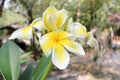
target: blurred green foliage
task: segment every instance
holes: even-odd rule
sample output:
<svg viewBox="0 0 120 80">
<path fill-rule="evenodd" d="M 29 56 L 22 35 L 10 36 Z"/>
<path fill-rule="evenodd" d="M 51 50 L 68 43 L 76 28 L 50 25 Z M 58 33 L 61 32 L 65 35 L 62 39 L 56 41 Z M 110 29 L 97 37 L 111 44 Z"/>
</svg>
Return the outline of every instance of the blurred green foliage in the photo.
<svg viewBox="0 0 120 80">
<path fill-rule="evenodd" d="M 3 10 L 2 17 L 0 17 L 0 27 L 13 24 L 19 24 L 25 22 L 27 19 L 23 16 L 20 14 L 14 12 L 10 10 Z"/>
<path fill-rule="evenodd" d="M 4 24 L 7 25 L 11 23 L 20 23 L 26 21 L 26 18 L 29 22 L 35 18 L 40 17 L 42 17 L 42 14 L 47 7 L 51 5 L 57 7 L 55 8 L 60 9 L 64 8 L 68 10 L 69 12 L 69 16 L 74 18 L 73 19 L 73 20 L 77 20 L 76 17 L 77 19 L 77 14 L 78 10 L 80 10 L 79 13 L 80 11 L 80 16 L 79 18 L 81 23 L 82 23 L 90 29 L 96 27 L 101 28 L 102 26 L 102 28 L 107 26 L 111 26 L 111 23 L 108 23 L 108 15 L 111 13 L 120 13 L 120 4 L 119 6 L 120 2 L 119 0 L 10 0 L 9 5 L 10 5 L 8 9 L 10 10 L 8 11 L 10 12 L 6 11 L 3 12 L 4 15 L 2 17 L 4 18 L 0 18 L 1 19 L 0 22 L 0 26 Z M 18 13 L 21 14 L 20 16 L 20 17 L 16 19 L 16 17 L 12 17 L 11 15 L 16 16 Z M 16 12 L 16 14 L 12 14 L 12 12 Z M 21 16 L 21 15 L 25 15 L 23 16 Z M 15 20 L 16 22 L 13 21 Z M 9 12 L 10 14 L 8 14 Z M 7 17 L 9 18 L 6 18 Z"/>
</svg>

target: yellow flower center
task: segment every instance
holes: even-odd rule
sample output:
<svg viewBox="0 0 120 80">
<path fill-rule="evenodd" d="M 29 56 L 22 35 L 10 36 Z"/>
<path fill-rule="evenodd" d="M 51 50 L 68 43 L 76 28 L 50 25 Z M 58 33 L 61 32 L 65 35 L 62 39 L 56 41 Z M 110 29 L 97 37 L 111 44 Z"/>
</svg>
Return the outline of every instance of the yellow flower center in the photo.
<svg viewBox="0 0 120 80">
<path fill-rule="evenodd" d="M 59 32 L 56 32 L 56 34 L 54 38 L 55 42 L 58 43 L 60 42 L 60 39 Z"/>
<path fill-rule="evenodd" d="M 57 36 L 55 40 L 57 42 L 59 42 L 59 38 Z"/>
</svg>

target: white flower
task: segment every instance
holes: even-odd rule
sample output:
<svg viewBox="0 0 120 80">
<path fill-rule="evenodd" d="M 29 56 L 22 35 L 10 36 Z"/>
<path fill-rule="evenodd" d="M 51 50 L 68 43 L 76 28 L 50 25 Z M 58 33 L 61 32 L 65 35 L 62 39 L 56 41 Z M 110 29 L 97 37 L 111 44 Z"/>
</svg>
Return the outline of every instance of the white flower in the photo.
<svg viewBox="0 0 120 80">
<path fill-rule="evenodd" d="M 85 53 L 81 45 L 80 44 L 73 41 L 72 41 L 70 37 L 73 37 L 73 35 L 64 31 L 52 31 L 54 32 L 50 32 L 40 38 L 40 44 L 43 51 L 46 56 L 50 56 L 48 55 L 52 54 L 52 61 L 54 65 L 58 68 L 62 70 L 63 69 L 64 69 L 68 66 L 70 59 L 70 55 L 69 57 L 68 51 L 69 51 L 75 54 L 80 55 L 84 55 Z"/>
<path fill-rule="evenodd" d="M 43 14 L 43 21 L 45 26 L 48 30 L 53 31 L 61 27 L 65 22 L 67 18 L 67 11 L 65 9 L 59 10 L 58 11 L 55 7 L 51 6 L 47 8 Z"/>
<path fill-rule="evenodd" d="M 32 38 L 33 32 L 33 28 L 35 28 L 41 31 L 45 29 L 44 28 L 43 21 L 42 21 L 39 19 L 35 19 L 30 25 L 24 28 L 19 29 L 13 32 L 11 36 L 10 35 L 9 39 L 15 39 L 16 38 L 26 40 L 30 40 Z"/>
<path fill-rule="evenodd" d="M 76 23 L 72 23 L 68 28 L 69 32 L 73 34 L 74 34 L 75 37 L 83 40 L 88 39 L 87 44 L 91 47 L 93 47 L 98 50 L 99 48 L 97 40 L 94 38 L 92 33 L 91 32 L 87 32 L 87 31 L 86 27 L 81 24 L 77 22 Z"/>
</svg>

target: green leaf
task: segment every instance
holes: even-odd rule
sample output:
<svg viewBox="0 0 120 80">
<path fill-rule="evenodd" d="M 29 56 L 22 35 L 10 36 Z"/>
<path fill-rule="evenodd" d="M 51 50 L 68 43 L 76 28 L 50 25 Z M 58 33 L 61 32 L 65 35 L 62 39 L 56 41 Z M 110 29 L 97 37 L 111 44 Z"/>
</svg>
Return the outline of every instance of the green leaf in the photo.
<svg viewBox="0 0 120 80">
<path fill-rule="evenodd" d="M 47 57 L 45 56 L 43 56 L 39 62 L 34 70 L 33 74 L 32 72 L 31 80 L 46 80 L 46 78 L 49 72 L 52 68 L 53 65 L 51 61 L 51 55 Z"/>
<path fill-rule="evenodd" d="M 21 59 L 20 63 L 22 64 L 23 63 L 27 62 L 31 60 L 30 58 L 24 58 L 26 59 Z"/>
<path fill-rule="evenodd" d="M 32 52 L 31 50 L 30 52 L 26 52 L 22 54 L 21 54 L 20 58 L 24 58 L 31 54 Z"/>
<path fill-rule="evenodd" d="M 3 76 L 5 80 L 18 80 L 18 78 L 20 67 L 20 53 L 17 45 L 15 44 L 11 41 L 7 40 L 7 41 L 0 49 L 0 69 Z"/>
<path fill-rule="evenodd" d="M 30 80 L 30 77 L 34 68 L 34 66 L 31 62 L 31 64 L 29 64 L 25 71 L 23 73 L 20 77 L 19 80 Z"/>
<path fill-rule="evenodd" d="M 31 50 L 30 52 L 26 52 L 20 55 L 21 61 L 20 62 L 21 64 L 27 62 L 31 60 L 30 58 L 25 58 L 28 56 L 33 52 Z"/>
</svg>

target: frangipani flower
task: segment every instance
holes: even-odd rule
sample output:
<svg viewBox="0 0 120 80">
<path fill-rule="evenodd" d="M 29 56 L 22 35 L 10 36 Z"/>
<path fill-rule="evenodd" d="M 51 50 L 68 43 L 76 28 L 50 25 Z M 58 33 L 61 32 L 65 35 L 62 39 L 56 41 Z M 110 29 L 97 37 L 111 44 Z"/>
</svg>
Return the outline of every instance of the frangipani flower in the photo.
<svg viewBox="0 0 120 80">
<path fill-rule="evenodd" d="M 93 47 L 98 50 L 99 47 L 98 44 L 97 40 L 94 38 L 92 33 L 91 32 L 87 32 L 87 31 L 86 27 L 81 24 L 77 22 L 76 23 L 72 23 L 70 27 L 69 26 L 69 31 L 74 34 L 74 35 L 76 38 L 85 39 L 85 38 L 89 40 L 88 41 L 87 44 L 91 47 Z"/>
<path fill-rule="evenodd" d="M 44 28 L 43 21 L 42 21 L 39 19 L 35 19 L 30 25 L 24 28 L 19 29 L 12 33 L 12 34 L 9 38 L 9 39 L 13 39 L 18 38 L 19 39 L 28 40 L 32 38 L 32 36 L 33 32 L 32 34 L 33 28 L 35 28 L 39 30 L 43 30 Z"/>
<path fill-rule="evenodd" d="M 11 36 L 10 35 L 9 39 L 15 39 L 16 38 L 26 40 L 28 39 L 28 41 L 31 37 L 32 39 L 32 26 L 27 26 L 29 27 L 22 28 L 17 30 L 13 32 Z"/>
<path fill-rule="evenodd" d="M 43 14 L 43 21 L 46 28 L 51 31 L 57 30 L 59 28 L 64 24 L 67 18 L 67 11 L 64 9 L 58 11 L 55 7 L 51 6 L 46 9 L 46 10 Z"/>
<path fill-rule="evenodd" d="M 54 65 L 58 68 L 62 70 L 63 69 L 64 69 L 68 66 L 70 59 L 70 57 L 67 51 L 67 50 L 75 54 L 80 55 L 84 55 L 85 53 L 81 45 L 77 43 L 72 41 L 71 38 L 72 36 L 73 38 L 73 35 L 64 31 L 52 31 L 54 32 L 50 32 L 40 38 L 40 44 L 43 51 L 46 56 L 50 56 L 48 55 L 52 54 L 52 61 Z"/>
</svg>

